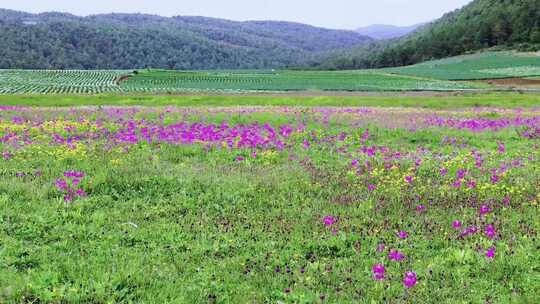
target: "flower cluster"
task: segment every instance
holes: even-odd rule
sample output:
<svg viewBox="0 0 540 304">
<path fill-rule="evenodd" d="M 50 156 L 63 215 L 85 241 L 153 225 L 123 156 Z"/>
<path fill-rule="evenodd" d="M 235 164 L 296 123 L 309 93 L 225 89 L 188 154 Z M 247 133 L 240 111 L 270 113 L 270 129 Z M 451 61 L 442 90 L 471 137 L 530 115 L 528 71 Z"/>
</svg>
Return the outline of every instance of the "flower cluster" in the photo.
<svg viewBox="0 0 540 304">
<path fill-rule="evenodd" d="M 86 194 L 82 187 L 80 187 L 80 183 L 82 179 L 85 175 L 83 172 L 79 171 L 70 170 L 63 173 L 63 178 L 59 178 L 55 180 L 55 185 L 58 190 L 64 193 L 63 199 L 67 202 L 71 202 L 77 198 L 86 196 Z"/>
</svg>

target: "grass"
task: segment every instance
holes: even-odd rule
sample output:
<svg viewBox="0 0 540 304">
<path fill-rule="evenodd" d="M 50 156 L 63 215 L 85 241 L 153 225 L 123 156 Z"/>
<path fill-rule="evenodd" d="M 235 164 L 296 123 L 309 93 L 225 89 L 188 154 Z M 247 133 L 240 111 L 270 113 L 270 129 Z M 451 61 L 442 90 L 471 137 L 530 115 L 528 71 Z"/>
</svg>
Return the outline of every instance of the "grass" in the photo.
<svg viewBox="0 0 540 304">
<path fill-rule="evenodd" d="M 358 96 L 318 96 L 256 95 L 214 95 L 129 95 L 99 95 L 95 96 L 75 95 L 0 95 L 0 105 L 53 106 L 118 105 L 134 105 L 163 106 L 170 105 L 187 107 L 188 106 L 240 106 L 244 105 L 259 106 L 271 105 L 276 106 L 367 106 L 390 107 L 422 107 L 439 109 L 480 106 L 501 107 L 534 107 L 540 105 L 540 94 L 502 93 L 465 93 L 461 94 L 423 96 L 393 95 Z"/>
<path fill-rule="evenodd" d="M 195 108 L 154 109 L 141 107 L 116 109 L 6 108 L 0 111 L 0 255 L 0 302 L 5 303 L 331 303 L 423 303 L 427 302 L 456 303 L 504 302 L 533 303 L 540 291 L 539 220 L 540 153 L 537 140 L 518 135 L 520 130 L 535 122 L 498 129 L 464 129 L 426 124 L 424 120 L 432 117 L 477 120 L 476 126 L 488 118 L 495 122 L 514 117 L 513 112 L 439 111 L 414 109 L 345 109 L 309 108 L 291 109 L 275 108 L 254 112 L 246 106 L 222 110 Z M 65 188 L 54 187 L 67 169 L 85 172 L 78 185 L 87 195 L 64 200 Z M 475 179 L 475 189 L 451 186 L 459 169 L 467 168 L 463 182 Z M 477 225 L 480 231 L 461 238 L 451 223 L 457 219 L 465 226 Z M 519 159 L 520 163 L 507 166 L 498 183 L 490 183 L 490 169 Z M 372 265 L 382 263 L 386 268 L 384 281 L 372 280 Z M 418 283 L 406 289 L 401 282 L 405 271 L 415 271 Z M 235 130 L 259 144 L 241 146 L 240 137 L 233 136 L 230 149 L 228 137 Z M 390 261 L 386 253 L 394 247 L 406 255 L 402 261 Z M 495 237 L 484 236 L 484 225 L 495 224 Z M 481 154 L 482 163 L 478 168 L 470 151 Z M 485 249 L 495 245 L 495 257 L 485 257 Z M 491 211 L 480 216 L 478 210 L 485 203 Z M 531 109 L 522 115 L 539 117 L 538 110 Z M 277 136 L 266 143 L 269 127 Z M 395 235 L 402 229 L 409 235 L 402 239 Z M 179 122 L 196 124 L 182 130 Z M 323 217 L 331 216 L 332 221 L 325 225 Z M 379 146 L 371 156 L 367 150 Z M 192 143 L 182 141 L 192 135 Z M 372 182 L 377 188 L 367 189 Z"/>
<path fill-rule="evenodd" d="M 439 60 L 429 61 L 411 66 L 386 69 L 387 72 L 399 74 L 445 80 L 461 80 L 484 79 L 535 76 L 540 76 L 540 56 L 527 53 L 523 54 L 512 52 L 485 52 L 471 55 L 465 55 Z"/>
</svg>

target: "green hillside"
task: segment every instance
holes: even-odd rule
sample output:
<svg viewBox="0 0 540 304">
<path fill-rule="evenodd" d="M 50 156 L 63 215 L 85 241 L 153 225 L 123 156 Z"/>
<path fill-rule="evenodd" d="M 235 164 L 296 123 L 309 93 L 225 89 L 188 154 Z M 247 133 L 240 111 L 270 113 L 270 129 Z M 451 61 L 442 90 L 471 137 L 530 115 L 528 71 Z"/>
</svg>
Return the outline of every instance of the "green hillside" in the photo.
<svg viewBox="0 0 540 304">
<path fill-rule="evenodd" d="M 339 69 L 375 68 L 382 67 L 404 66 L 426 61 L 460 55 L 480 50 L 494 47 L 532 51 L 539 49 L 540 41 L 540 0 L 475 0 L 461 9 L 449 13 L 431 24 L 427 24 L 408 36 L 398 40 L 353 48 L 347 51 L 339 51 L 325 58 L 310 63 L 312 67 Z"/>
<path fill-rule="evenodd" d="M 416 76 L 446 80 L 458 80 L 487 79 L 517 77 L 540 76 L 540 53 L 493 52 L 486 52 L 476 54 L 453 57 L 440 60 L 430 61 L 410 66 L 386 69 L 387 72 L 398 74 Z"/>
<path fill-rule="evenodd" d="M 292 22 L 262 21 L 239 22 L 212 18 L 179 16 L 170 18 L 151 15 L 133 14 L 112 14 L 83 17 L 60 13 L 32 14 L 0 9 L 0 36 L 2 40 L 0 51 L 0 68 L 7 69 L 130 69 L 150 67 L 172 69 L 212 69 L 263 68 L 280 67 L 297 64 L 315 54 L 331 50 L 350 47 L 368 42 L 370 38 L 351 31 L 325 29 Z"/>
</svg>

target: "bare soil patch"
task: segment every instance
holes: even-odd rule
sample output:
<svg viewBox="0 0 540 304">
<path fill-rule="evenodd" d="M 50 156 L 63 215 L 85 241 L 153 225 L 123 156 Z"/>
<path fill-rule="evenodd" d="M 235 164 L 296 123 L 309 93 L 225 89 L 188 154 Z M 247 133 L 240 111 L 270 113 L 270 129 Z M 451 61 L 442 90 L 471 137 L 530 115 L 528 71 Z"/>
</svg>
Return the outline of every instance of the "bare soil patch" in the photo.
<svg viewBox="0 0 540 304">
<path fill-rule="evenodd" d="M 479 81 L 493 85 L 502 86 L 540 86 L 540 79 L 514 78 L 504 78 L 502 79 L 491 79 L 479 80 Z"/>
</svg>

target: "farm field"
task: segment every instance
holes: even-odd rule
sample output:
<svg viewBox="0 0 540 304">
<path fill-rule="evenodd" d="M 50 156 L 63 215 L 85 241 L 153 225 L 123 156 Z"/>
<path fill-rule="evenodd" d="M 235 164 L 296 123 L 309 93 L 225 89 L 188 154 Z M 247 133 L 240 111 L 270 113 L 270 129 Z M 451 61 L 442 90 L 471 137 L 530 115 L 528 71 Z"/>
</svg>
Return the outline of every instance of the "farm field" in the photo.
<svg viewBox="0 0 540 304">
<path fill-rule="evenodd" d="M 134 102 L 127 106 L 91 106 L 90 96 L 42 96 L 45 107 L 5 104 L 28 98 L 28 105 L 37 102 L 40 96 L 0 96 L 0 226 L 0 302 L 103 303 L 115 302 L 160 303 L 253 303 L 269 302 L 298 303 L 423 303 L 435 298 L 442 303 L 534 303 L 540 291 L 540 205 L 540 109 L 534 94 L 413 97 L 350 97 L 298 98 L 272 96 L 176 97 L 177 105 L 140 106 L 150 100 L 172 103 L 170 96 L 112 96 L 108 103 Z M 272 98 L 279 104 L 266 106 L 249 105 L 249 97 L 262 104 Z M 55 97 L 60 105 L 71 102 L 72 107 L 53 107 Z M 318 106 L 333 100 L 342 106 Z M 228 107 L 203 105 L 223 101 Z M 515 101 L 503 106 L 504 98 Z M 381 106 L 367 106 L 379 100 Z"/>
<path fill-rule="evenodd" d="M 507 78 L 516 77 L 540 76 L 540 53 L 534 53 L 496 52 L 484 52 L 471 55 L 465 55 L 439 60 L 430 61 L 410 66 L 385 69 L 385 71 L 401 75 L 406 75 L 422 77 L 445 80 L 462 80 L 485 79 Z"/>
<path fill-rule="evenodd" d="M 202 71 L 192 72 L 157 70 L 117 71 L 93 71 L 71 70 L 62 71 L 0 70 L 0 94 L 87 94 L 110 93 L 145 93 L 149 94 L 164 93 L 195 93 L 199 92 L 212 93 L 232 93 L 266 91 L 427 91 L 441 91 L 468 90 L 488 88 L 486 84 L 433 80 L 368 71 L 337 72 L 321 71 L 264 71 L 260 70 L 246 71 Z"/>
<path fill-rule="evenodd" d="M 316 92 L 377 92 L 392 91 L 396 92 L 411 91 L 471 91 L 515 89 L 521 88 L 531 90 L 530 81 L 524 81 L 520 78 L 540 76 L 540 55 L 536 54 L 505 52 L 486 52 L 433 61 L 405 67 L 373 70 L 339 71 L 250 70 L 192 71 L 177 71 L 152 69 L 132 70 L 98 70 L 94 71 L 72 70 L 0 70 L 0 94 L 131 94 L 189 94 L 201 93 L 230 94 L 252 92 L 299 92 L 303 91 Z M 467 80 L 494 79 L 515 77 L 519 80 L 509 85 L 501 85 Z"/>
</svg>

